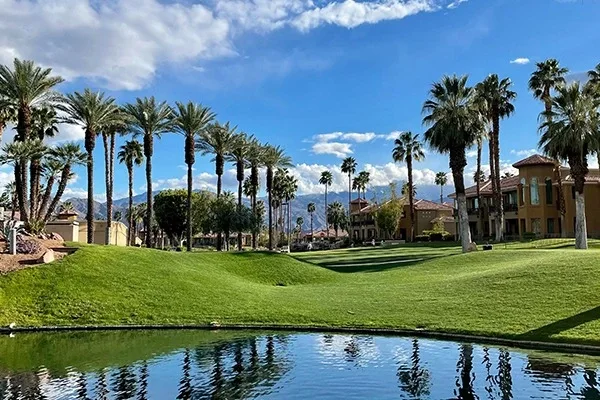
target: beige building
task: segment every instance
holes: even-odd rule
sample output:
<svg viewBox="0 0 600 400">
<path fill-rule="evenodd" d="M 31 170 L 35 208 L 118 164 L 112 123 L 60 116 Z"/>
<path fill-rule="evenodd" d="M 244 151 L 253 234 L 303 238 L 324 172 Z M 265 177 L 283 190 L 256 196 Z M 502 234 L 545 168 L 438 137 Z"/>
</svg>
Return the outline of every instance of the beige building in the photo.
<svg viewBox="0 0 600 400">
<path fill-rule="evenodd" d="M 542 237 L 560 237 L 563 231 L 567 236 L 573 237 L 575 230 L 575 196 L 574 187 L 569 168 L 560 167 L 566 210 L 563 227 L 560 216 L 558 197 L 558 183 L 554 173 L 555 165 L 552 159 L 535 154 L 512 165 L 520 171 L 517 176 L 501 179 L 501 186 L 505 216 L 505 235 L 514 237 L 529 233 Z M 477 198 L 476 185 L 466 189 L 469 222 L 473 236 L 492 237 L 495 231 L 494 212 L 492 201 L 491 180 L 481 184 L 481 206 L 484 218 L 483 227 L 479 228 L 478 217 L 480 206 Z M 588 236 L 600 238 L 600 170 L 595 169 L 589 171 L 584 188 Z"/>
<path fill-rule="evenodd" d="M 124 223 L 113 221 L 111 225 L 111 237 L 110 244 L 120 246 L 127 246 L 127 239 L 128 229 Z M 105 234 L 107 225 L 107 221 L 94 221 L 94 244 L 105 244 Z M 83 243 L 87 242 L 87 221 L 80 221 L 79 224 L 78 237 L 78 241 Z"/>
<path fill-rule="evenodd" d="M 375 203 L 371 205 L 366 199 L 356 199 L 351 202 L 351 226 L 350 230 L 354 239 L 367 240 L 377 239 L 400 240 L 406 240 L 410 231 L 411 224 L 410 215 L 410 210 L 407 199 L 405 199 L 404 211 L 398 232 L 391 238 L 387 233 L 378 228 L 375 218 L 375 214 L 380 205 Z M 431 230 L 438 221 L 443 223 L 446 231 L 456 236 L 456 224 L 453 217 L 453 207 L 445 203 L 442 204 L 431 201 L 420 199 L 415 199 L 415 235 L 419 235 L 427 230 Z"/>
</svg>

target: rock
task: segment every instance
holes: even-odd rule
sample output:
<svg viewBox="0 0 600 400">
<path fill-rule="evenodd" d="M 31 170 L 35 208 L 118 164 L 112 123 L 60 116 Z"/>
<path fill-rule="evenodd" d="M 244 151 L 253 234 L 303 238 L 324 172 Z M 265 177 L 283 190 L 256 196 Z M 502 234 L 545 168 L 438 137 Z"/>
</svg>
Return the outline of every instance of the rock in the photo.
<svg viewBox="0 0 600 400">
<path fill-rule="evenodd" d="M 51 239 L 54 240 L 62 242 L 64 242 L 64 238 L 60 235 L 57 233 L 52 233 L 51 235 Z"/>
<path fill-rule="evenodd" d="M 473 252 L 478 250 L 477 245 L 475 242 L 471 242 L 468 248 L 469 253 L 470 252 Z"/>
<path fill-rule="evenodd" d="M 49 249 L 44 252 L 44 253 L 38 260 L 39 263 L 43 263 L 46 264 L 55 261 L 55 255 L 53 250 L 51 249 Z"/>
</svg>

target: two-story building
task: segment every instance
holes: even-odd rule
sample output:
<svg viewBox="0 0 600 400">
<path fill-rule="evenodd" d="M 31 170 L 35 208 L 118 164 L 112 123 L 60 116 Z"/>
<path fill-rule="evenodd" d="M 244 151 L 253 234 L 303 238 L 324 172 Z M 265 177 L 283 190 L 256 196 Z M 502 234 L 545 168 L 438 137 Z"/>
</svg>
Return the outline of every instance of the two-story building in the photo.
<svg viewBox="0 0 600 400">
<path fill-rule="evenodd" d="M 565 200 L 566 212 L 563 225 L 560 218 L 558 182 L 555 175 L 555 161 L 549 158 L 536 154 L 514 163 L 513 167 L 518 169 L 519 175 L 502 179 L 501 186 L 505 216 L 505 236 L 521 236 L 525 233 L 533 233 L 541 237 L 559 237 L 564 232 L 566 236 L 573 237 L 575 230 L 575 195 L 573 182 L 569 168 L 561 166 L 560 173 Z M 471 232 L 474 237 L 492 237 L 495 231 L 494 210 L 493 206 L 491 180 L 481 184 L 480 189 L 482 200 L 480 206 L 475 185 L 466 189 L 467 203 Z M 586 179 L 584 194 L 586 202 L 586 216 L 588 233 L 590 237 L 600 236 L 600 171 L 595 169 L 590 171 Z M 484 222 L 480 233 L 479 212 L 481 206 Z"/>
<path fill-rule="evenodd" d="M 351 236 L 354 239 L 369 241 L 373 239 L 378 240 L 406 240 L 411 227 L 410 214 L 408 199 L 403 199 L 405 203 L 404 210 L 400 223 L 398 231 L 391 237 L 377 226 L 375 215 L 381 205 L 376 203 L 370 203 L 364 199 L 356 199 L 351 202 L 351 224 L 350 228 Z M 431 230 L 436 223 L 443 223 L 446 231 L 456 235 L 456 225 L 453 216 L 453 209 L 452 205 L 445 203 L 442 204 L 431 201 L 420 199 L 415 199 L 415 235 L 420 235 L 426 230 Z"/>
</svg>

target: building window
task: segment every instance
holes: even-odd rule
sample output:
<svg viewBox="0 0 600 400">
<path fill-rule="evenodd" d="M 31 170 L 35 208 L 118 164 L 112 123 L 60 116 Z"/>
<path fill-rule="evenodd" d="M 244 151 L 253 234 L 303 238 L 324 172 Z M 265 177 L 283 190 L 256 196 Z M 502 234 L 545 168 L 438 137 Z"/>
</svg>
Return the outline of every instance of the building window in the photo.
<svg viewBox="0 0 600 400">
<path fill-rule="evenodd" d="M 553 193 L 552 182 L 550 178 L 546 178 L 545 182 L 546 188 L 546 204 L 550 205 L 553 204 Z"/>
<path fill-rule="evenodd" d="M 548 218 L 547 221 L 547 233 L 550 234 L 554 234 L 554 219 L 552 218 Z"/>
<path fill-rule="evenodd" d="M 520 205 L 522 206 L 525 205 L 526 201 L 525 196 L 526 198 L 525 190 L 525 186 L 526 182 L 525 178 L 522 178 L 521 181 L 521 201 Z"/>
<path fill-rule="evenodd" d="M 539 192 L 538 181 L 536 177 L 532 177 L 534 178 L 531 178 L 530 186 L 530 190 L 531 204 L 534 205 L 539 205 Z"/>
<path fill-rule="evenodd" d="M 533 218 L 535 219 L 531 219 L 531 224 L 532 232 L 536 234 L 537 235 L 541 234 L 541 220 L 538 218 Z"/>
</svg>

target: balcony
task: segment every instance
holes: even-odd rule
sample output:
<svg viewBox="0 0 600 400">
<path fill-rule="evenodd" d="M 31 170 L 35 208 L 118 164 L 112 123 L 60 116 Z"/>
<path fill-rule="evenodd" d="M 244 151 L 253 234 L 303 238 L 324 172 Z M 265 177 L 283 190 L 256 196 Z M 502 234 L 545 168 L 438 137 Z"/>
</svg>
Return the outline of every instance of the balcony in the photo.
<svg viewBox="0 0 600 400">
<path fill-rule="evenodd" d="M 519 207 L 518 204 L 504 204 L 504 211 L 507 212 L 517 212 Z"/>
</svg>

